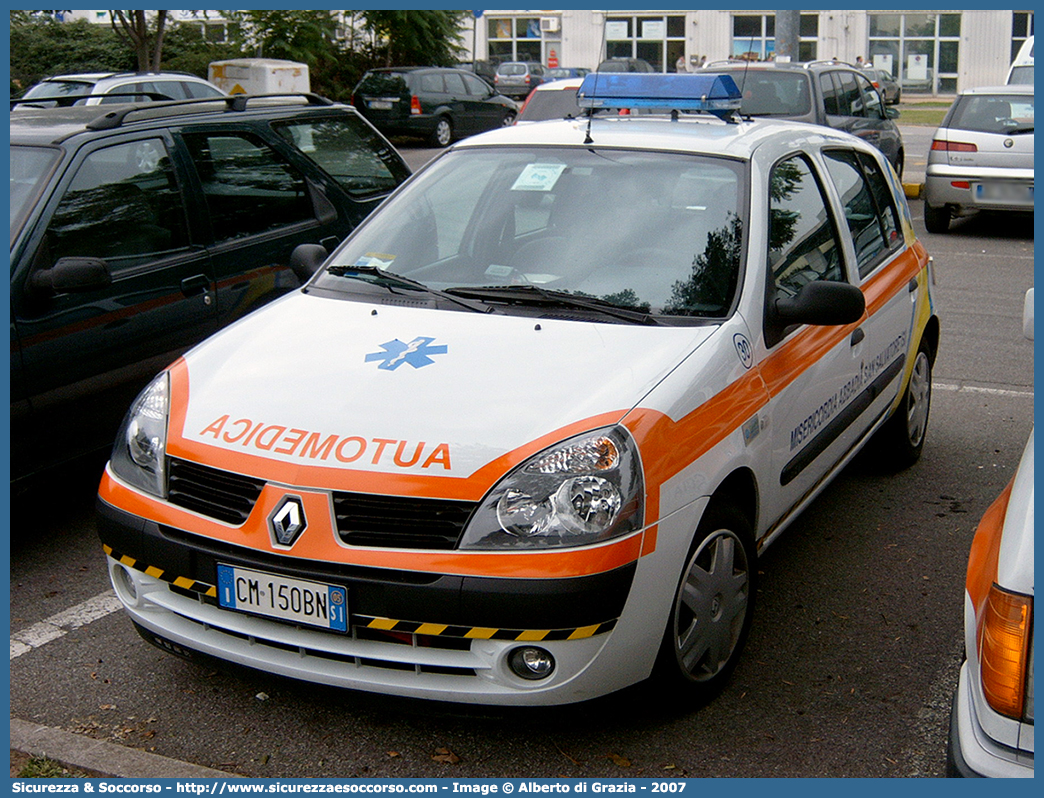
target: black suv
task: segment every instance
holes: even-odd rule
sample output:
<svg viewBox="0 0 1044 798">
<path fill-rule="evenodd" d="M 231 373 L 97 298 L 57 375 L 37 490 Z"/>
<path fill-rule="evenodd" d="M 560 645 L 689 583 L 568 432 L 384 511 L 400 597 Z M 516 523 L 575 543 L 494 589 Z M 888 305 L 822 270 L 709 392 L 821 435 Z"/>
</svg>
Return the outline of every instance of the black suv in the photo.
<svg viewBox="0 0 1044 798">
<path fill-rule="evenodd" d="M 353 105 L 376 127 L 385 135 L 423 137 L 436 147 L 446 147 L 455 139 L 514 123 L 519 106 L 512 100 L 495 91 L 489 84 L 471 72 L 458 69 L 430 67 L 409 67 L 369 70 L 353 90 Z"/>
<path fill-rule="evenodd" d="M 16 109 L 10 115 L 11 256 L 11 480 L 110 443 L 128 404 L 155 372 L 212 332 L 301 283 L 290 265 L 292 251 L 301 243 L 322 243 L 330 250 L 411 173 L 395 149 L 351 108 L 310 95 L 269 98 L 238 96 L 217 100 L 159 102 L 99 107 Z"/>
<path fill-rule="evenodd" d="M 734 62 L 726 65 L 712 64 L 706 68 L 710 72 L 728 74 L 733 77 L 743 96 L 741 113 L 750 116 L 789 119 L 827 126 L 853 134 L 871 143 L 883 152 L 901 178 L 905 156 L 901 135 L 894 121 L 899 115 L 898 110 L 886 108 L 880 93 L 873 85 L 865 72 L 849 65 L 830 61 L 803 63 L 752 63 Z"/>
</svg>

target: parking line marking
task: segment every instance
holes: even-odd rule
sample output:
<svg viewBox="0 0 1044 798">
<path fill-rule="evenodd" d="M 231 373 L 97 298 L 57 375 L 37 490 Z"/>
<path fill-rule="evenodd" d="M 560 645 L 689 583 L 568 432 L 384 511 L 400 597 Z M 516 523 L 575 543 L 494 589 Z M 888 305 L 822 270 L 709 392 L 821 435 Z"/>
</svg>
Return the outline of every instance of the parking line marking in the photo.
<svg viewBox="0 0 1044 798">
<path fill-rule="evenodd" d="M 114 591 L 109 590 L 75 606 L 54 615 L 49 618 L 11 636 L 10 643 L 10 659 L 12 660 L 32 650 L 61 637 L 68 633 L 119 610 L 122 606 Z"/>
<path fill-rule="evenodd" d="M 973 386 L 968 386 L 946 383 L 933 383 L 933 389 L 943 391 L 977 393 L 1017 398 L 1034 398 L 1034 391 L 1004 389 Z"/>
</svg>

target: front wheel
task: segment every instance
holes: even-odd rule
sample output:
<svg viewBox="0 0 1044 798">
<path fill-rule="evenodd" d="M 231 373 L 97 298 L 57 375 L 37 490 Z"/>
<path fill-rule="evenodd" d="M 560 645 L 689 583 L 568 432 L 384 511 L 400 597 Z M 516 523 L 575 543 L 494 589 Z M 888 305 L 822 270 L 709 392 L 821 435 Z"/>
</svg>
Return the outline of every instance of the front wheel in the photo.
<svg viewBox="0 0 1044 798">
<path fill-rule="evenodd" d="M 504 116 L 502 120 L 502 126 L 507 127 L 512 126 L 515 122 L 516 118 L 516 114 L 512 111 L 508 111 Z"/>
<path fill-rule="evenodd" d="M 430 136 L 430 143 L 434 146 L 442 148 L 446 147 L 452 142 L 453 134 L 452 124 L 447 117 L 443 116 L 438 118 L 435 127 Z"/>
<path fill-rule="evenodd" d="M 748 634 L 753 613 L 756 575 L 756 553 L 749 521 L 734 506 L 712 504 L 701 520 L 675 595 L 668 623 L 662 640 L 654 674 L 659 686 L 681 688 L 693 697 L 709 698 L 723 687 L 735 666 Z"/>
</svg>

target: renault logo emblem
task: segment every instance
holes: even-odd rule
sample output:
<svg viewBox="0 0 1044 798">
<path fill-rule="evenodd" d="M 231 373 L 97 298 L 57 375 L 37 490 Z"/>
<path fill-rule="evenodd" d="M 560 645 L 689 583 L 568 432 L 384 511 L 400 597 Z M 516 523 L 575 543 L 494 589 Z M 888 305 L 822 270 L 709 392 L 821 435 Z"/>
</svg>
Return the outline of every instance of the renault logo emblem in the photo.
<svg viewBox="0 0 1044 798">
<path fill-rule="evenodd" d="M 294 496 L 288 496 L 283 499 L 269 518 L 269 526 L 276 543 L 282 546 L 289 547 L 294 544 L 306 527 L 306 520 L 303 506 L 300 499 Z"/>
</svg>

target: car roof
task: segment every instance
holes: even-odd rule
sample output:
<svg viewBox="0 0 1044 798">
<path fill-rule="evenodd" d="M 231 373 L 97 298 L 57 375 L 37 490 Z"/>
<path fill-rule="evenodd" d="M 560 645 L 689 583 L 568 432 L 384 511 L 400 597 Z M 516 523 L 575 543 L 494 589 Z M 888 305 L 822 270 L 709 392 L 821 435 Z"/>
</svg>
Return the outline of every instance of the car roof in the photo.
<svg viewBox="0 0 1044 798">
<path fill-rule="evenodd" d="M 644 114 L 636 116 L 597 116 L 590 120 L 586 117 L 571 119 L 541 121 L 498 129 L 462 140 L 452 148 L 459 150 L 489 146 L 566 146 L 589 147 L 591 143 L 585 143 L 588 131 L 596 146 L 622 149 L 668 151 L 722 156 L 746 160 L 765 142 L 786 138 L 789 146 L 799 150 L 803 144 L 818 145 L 830 141 L 872 152 L 877 150 L 856 137 L 825 127 L 799 122 L 759 119 L 728 123 L 722 122 L 708 115 L 687 115 L 675 121 L 668 115 Z"/>
<path fill-rule="evenodd" d="M 10 143 L 16 144 L 57 145 L 78 134 L 91 133 L 90 124 L 112 119 L 125 112 L 131 117 L 114 126 L 122 129 L 151 128 L 201 121 L 207 122 L 244 120 L 281 114 L 300 113 L 309 110 L 349 110 L 356 113 L 350 106 L 331 102 L 315 95 L 286 95 L 282 97 L 252 97 L 248 95 L 237 95 L 224 98 L 192 100 L 49 108 L 18 106 L 10 112 Z"/>
<path fill-rule="evenodd" d="M 978 95 L 1001 94 L 1010 95 L 1014 94 L 1025 95 L 1034 95 L 1034 86 L 1027 84 L 1010 84 L 1001 86 L 968 88 L 959 92 L 959 95 Z"/>
</svg>

